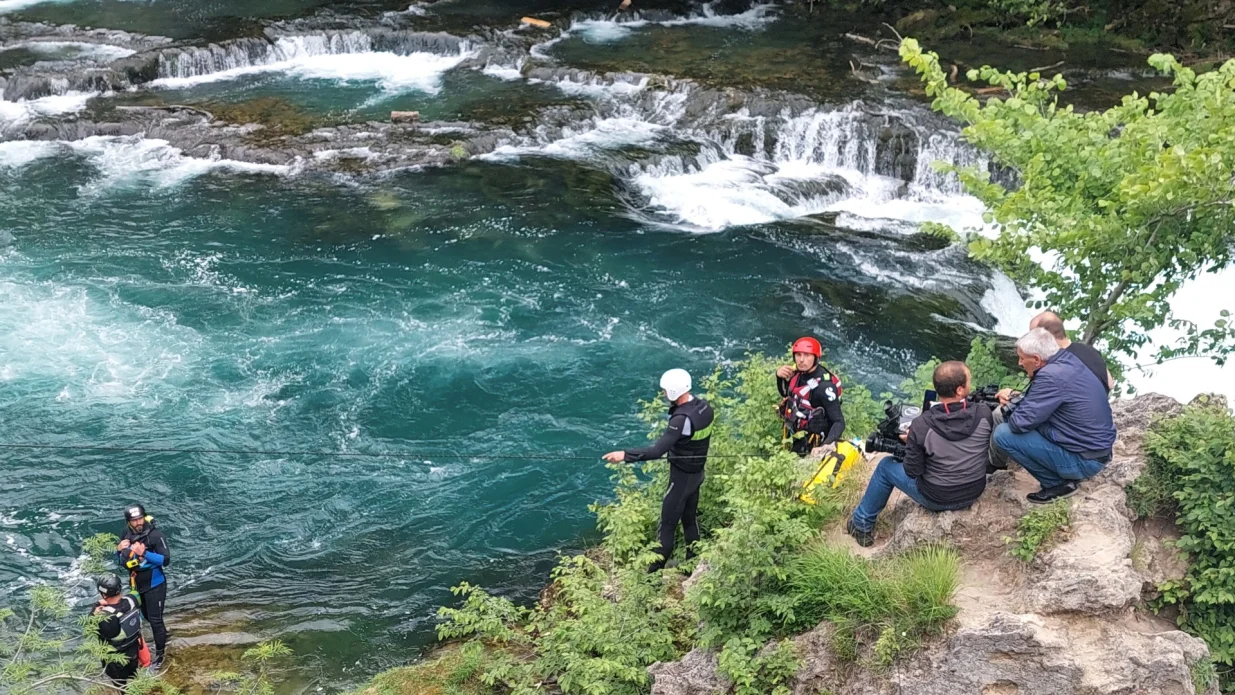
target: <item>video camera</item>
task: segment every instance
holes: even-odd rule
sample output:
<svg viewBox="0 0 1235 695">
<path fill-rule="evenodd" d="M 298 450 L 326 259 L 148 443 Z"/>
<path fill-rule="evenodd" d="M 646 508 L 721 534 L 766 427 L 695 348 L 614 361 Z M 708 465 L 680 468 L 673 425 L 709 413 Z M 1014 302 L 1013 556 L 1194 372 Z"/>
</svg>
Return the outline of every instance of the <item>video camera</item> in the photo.
<svg viewBox="0 0 1235 695">
<path fill-rule="evenodd" d="M 937 398 L 936 392 L 928 389 L 924 394 L 922 407 L 885 400 L 884 409 L 885 417 L 877 426 L 877 430 L 865 439 L 865 453 L 883 452 L 892 454 L 897 460 L 903 460 L 906 449 L 905 443 L 901 439 L 901 435 L 907 435 L 912 421 L 933 404 Z M 971 403 L 985 403 L 993 410 L 1003 409 L 1005 417 L 1019 404 L 1024 397 L 1021 393 L 1015 394 L 1006 405 L 1001 405 L 997 395 L 1001 389 L 998 384 L 991 384 L 973 390 L 965 399 Z"/>
<path fill-rule="evenodd" d="M 1001 389 L 998 384 L 990 384 L 973 390 L 970 393 L 965 399 L 970 403 L 985 403 L 992 408 L 997 408 L 1000 404 L 997 394 Z"/>
<path fill-rule="evenodd" d="M 986 403 L 993 411 L 1003 408 L 1005 417 L 1023 400 L 1024 394 L 1020 393 L 1016 393 L 1011 397 L 1006 405 L 1002 405 L 997 396 L 998 393 L 1001 389 L 998 384 L 991 384 L 973 390 L 966 398 L 969 403 Z"/>
<path fill-rule="evenodd" d="M 894 403 L 889 400 L 884 405 L 885 418 L 878 424 L 876 432 L 868 436 L 864 446 L 866 453 L 883 452 L 890 453 L 899 460 L 903 460 L 906 447 L 900 436 L 908 433 L 912 420 L 921 414 L 923 408 L 904 403 Z"/>
</svg>

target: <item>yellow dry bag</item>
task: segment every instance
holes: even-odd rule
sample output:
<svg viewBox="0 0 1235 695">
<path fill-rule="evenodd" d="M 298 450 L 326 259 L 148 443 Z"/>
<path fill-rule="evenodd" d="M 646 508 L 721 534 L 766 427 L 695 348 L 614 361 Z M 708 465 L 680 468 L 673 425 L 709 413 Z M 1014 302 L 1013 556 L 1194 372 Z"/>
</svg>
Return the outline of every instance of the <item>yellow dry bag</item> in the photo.
<svg viewBox="0 0 1235 695">
<path fill-rule="evenodd" d="M 839 487 L 844 477 L 859 459 L 861 455 L 858 449 L 848 441 L 838 441 L 833 452 L 826 454 L 823 458 L 814 476 L 804 485 L 804 489 L 799 498 L 803 502 L 813 505 L 818 502 L 811 494 L 815 488 L 821 485 L 832 488 Z"/>
</svg>

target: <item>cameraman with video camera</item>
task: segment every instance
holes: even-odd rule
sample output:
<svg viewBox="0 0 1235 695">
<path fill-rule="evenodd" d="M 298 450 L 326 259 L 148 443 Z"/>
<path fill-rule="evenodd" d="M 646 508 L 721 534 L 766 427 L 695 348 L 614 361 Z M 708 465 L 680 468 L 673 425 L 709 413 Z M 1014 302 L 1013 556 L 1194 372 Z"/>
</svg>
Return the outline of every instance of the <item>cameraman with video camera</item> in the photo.
<svg viewBox="0 0 1235 695">
<path fill-rule="evenodd" d="M 971 372 L 963 362 L 949 361 L 939 365 L 932 375 L 938 402 L 912 421 L 905 436 L 904 459 L 900 462 L 894 455 L 885 457 L 879 462 L 860 503 L 847 524 L 847 530 L 863 548 L 874 543 L 873 531 L 877 517 L 887 504 L 893 488 L 898 489 L 929 511 L 947 511 L 969 508 L 985 490 L 988 444 L 993 429 L 991 409 L 983 402 L 972 403 L 967 399 L 971 390 Z"/>
<path fill-rule="evenodd" d="M 1043 328 L 1034 328 L 1017 341 L 1018 363 L 1033 380 L 1020 401 L 996 428 L 993 439 L 995 446 L 1026 469 L 1041 485 L 1040 491 L 1026 495 L 1030 503 L 1043 504 L 1075 494 L 1079 481 L 1096 476 L 1111 459 L 1116 433 L 1105 382 L 1072 352 L 1060 348 L 1054 336 Z M 1001 400 L 1006 400 L 1008 394 L 1001 392 Z"/>
</svg>

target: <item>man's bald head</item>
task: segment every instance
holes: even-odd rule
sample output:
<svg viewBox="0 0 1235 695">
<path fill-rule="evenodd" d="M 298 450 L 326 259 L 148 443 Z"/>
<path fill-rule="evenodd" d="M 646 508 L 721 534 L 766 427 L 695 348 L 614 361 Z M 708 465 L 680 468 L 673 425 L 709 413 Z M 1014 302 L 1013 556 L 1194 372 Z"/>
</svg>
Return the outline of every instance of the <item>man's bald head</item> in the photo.
<svg viewBox="0 0 1235 695">
<path fill-rule="evenodd" d="M 964 363 L 959 361 L 946 361 L 937 366 L 933 373 L 933 383 L 938 397 L 946 399 L 952 399 L 968 395 L 969 391 L 970 371 Z"/>
<path fill-rule="evenodd" d="M 1050 311 L 1044 311 L 1033 318 L 1030 323 L 1030 329 L 1043 328 L 1057 340 L 1064 340 L 1069 339 L 1062 320 L 1058 315 Z"/>
</svg>

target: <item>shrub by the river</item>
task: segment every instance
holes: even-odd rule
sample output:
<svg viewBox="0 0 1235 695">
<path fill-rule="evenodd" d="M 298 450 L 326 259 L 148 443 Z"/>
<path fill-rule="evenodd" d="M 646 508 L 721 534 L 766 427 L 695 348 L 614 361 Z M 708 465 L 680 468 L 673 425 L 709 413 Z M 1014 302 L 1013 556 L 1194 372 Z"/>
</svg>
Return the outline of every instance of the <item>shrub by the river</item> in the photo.
<svg viewBox="0 0 1235 695">
<path fill-rule="evenodd" d="M 1188 554 L 1189 566 L 1183 582 L 1165 582 L 1161 587 L 1161 603 L 1178 605 L 1181 628 L 1206 640 L 1225 692 L 1235 692 L 1235 471 L 1235 419 L 1225 405 L 1201 401 L 1186 408 L 1181 415 L 1158 422 L 1144 440 L 1150 456 L 1146 470 L 1130 489 L 1130 498 L 1139 514 L 1173 514 L 1183 534 L 1176 547 Z"/>
<path fill-rule="evenodd" d="M 532 693 L 550 681 L 565 693 L 644 693 L 650 684 L 646 668 L 653 662 L 675 660 L 697 645 L 719 649 L 719 668 L 742 694 L 783 692 L 798 663 L 790 636 L 828 617 L 847 621 L 854 645 L 876 629 L 867 646 L 881 664 L 889 662 L 952 615 L 947 603 L 955 584 L 955 556 L 939 549 L 865 566 L 889 599 L 878 614 L 848 615 L 820 608 L 816 589 L 791 578 L 810 564 L 802 555 L 823 524 L 840 519 L 856 503 L 861 487 L 857 473 L 836 489 L 816 490 L 817 505 L 804 505 L 797 497 L 813 466 L 784 450 L 782 424 L 774 409 L 779 401 L 773 371 L 781 361 L 754 354 L 726 373 L 720 371 L 702 380 L 700 392 L 716 407 L 707 480 L 700 498 L 700 517 L 705 536 L 699 545 L 698 567 L 707 567 L 684 594 L 678 586 L 682 575 L 674 570 L 651 576 L 644 570 L 653 559 L 654 533 L 668 470 L 665 461 L 614 465 L 615 500 L 595 507 L 604 538 L 599 549 L 585 555 L 563 558 L 539 604 L 527 609 L 468 584 L 455 587 L 463 606 L 441 609 L 443 639 L 472 639 L 489 651 L 479 680 L 516 693 Z M 868 390 L 847 383 L 844 403 L 850 433 L 864 435 L 882 411 Z M 664 404 L 645 403 L 644 418 L 657 434 L 663 425 Z M 921 372 L 904 389 L 918 388 L 923 377 Z M 821 551 L 809 545 L 812 558 Z"/>
</svg>

